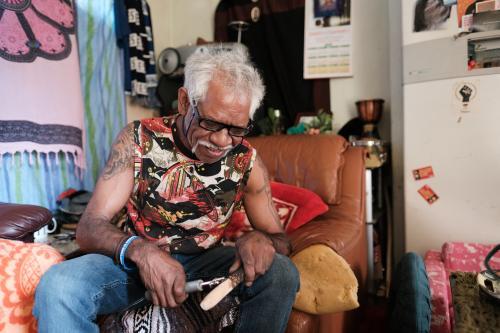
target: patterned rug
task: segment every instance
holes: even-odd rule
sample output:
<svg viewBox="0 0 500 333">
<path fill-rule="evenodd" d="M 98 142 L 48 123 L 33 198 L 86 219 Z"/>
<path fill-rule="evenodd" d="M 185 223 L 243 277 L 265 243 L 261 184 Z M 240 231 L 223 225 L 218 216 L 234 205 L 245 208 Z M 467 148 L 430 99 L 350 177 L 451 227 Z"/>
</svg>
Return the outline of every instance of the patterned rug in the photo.
<svg viewBox="0 0 500 333">
<path fill-rule="evenodd" d="M 476 282 L 476 273 L 455 272 L 450 274 L 450 281 L 452 292 L 453 305 L 455 316 L 454 333 L 496 333 L 500 332 L 500 306 L 495 304 L 481 296 L 479 288 Z"/>
<path fill-rule="evenodd" d="M 208 311 L 204 311 L 200 308 L 199 304 L 207 292 L 192 293 L 185 302 L 179 308 L 162 308 L 157 306 L 149 305 L 126 311 L 121 314 L 117 314 L 109 316 L 100 322 L 101 333 L 191 333 L 195 332 L 204 333 L 213 333 L 220 332 L 231 326 L 237 321 L 239 313 L 238 308 L 239 303 L 238 299 L 230 295 L 226 297 L 212 309 Z"/>
</svg>

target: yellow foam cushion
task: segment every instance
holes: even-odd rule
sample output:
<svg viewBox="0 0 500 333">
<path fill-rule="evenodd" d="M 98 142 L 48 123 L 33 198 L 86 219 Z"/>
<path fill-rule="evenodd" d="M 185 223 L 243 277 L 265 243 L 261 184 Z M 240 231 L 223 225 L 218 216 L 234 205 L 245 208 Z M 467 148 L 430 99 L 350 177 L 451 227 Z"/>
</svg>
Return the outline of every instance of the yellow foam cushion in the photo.
<svg viewBox="0 0 500 333">
<path fill-rule="evenodd" d="M 332 249 L 324 245 L 319 244 L 308 247 L 291 258 L 300 272 L 300 290 L 296 298 L 294 308 L 307 313 L 314 314 L 322 314 L 346 311 L 359 307 L 357 297 L 358 283 L 356 278 L 348 263 Z"/>
</svg>

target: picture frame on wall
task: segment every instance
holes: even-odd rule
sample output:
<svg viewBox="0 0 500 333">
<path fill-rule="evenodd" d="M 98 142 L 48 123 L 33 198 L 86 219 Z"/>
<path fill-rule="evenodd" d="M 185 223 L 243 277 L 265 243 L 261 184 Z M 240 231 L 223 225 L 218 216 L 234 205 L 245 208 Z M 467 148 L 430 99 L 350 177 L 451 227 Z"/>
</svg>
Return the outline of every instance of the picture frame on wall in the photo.
<svg viewBox="0 0 500 333">
<path fill-rule="evenodd" d="M 305 112 L 303 113 L 299 113 L 297 114 L 294 122 L 294 126 L 295 126 L 301 123 L 307 124 L 311 123 L 314 119 L 316 119 L 318 115 L 317 112 Z"/>
</svg>

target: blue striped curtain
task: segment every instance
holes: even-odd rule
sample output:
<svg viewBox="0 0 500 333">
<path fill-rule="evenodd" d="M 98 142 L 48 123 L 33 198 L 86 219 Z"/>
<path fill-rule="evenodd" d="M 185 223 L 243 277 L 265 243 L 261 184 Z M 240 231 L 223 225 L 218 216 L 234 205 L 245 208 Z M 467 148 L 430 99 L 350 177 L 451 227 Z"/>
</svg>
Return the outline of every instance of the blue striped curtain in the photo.
<svg viewBox="0 0 500 333">
<path fill-rule="evenodd" d="M 25 152 L 13 155 L 5 154 L 2 159 L 0 169 L 0 202 L 22 203 L 40 205 L 54 210 L 57 195 L 65 189 L 72 187 L 78 189 L 82 187 L 82 182 L 79 174 L 80 170 L 76 168 L 72 156 L 59 153 L 56 157 L 56 153 L 44 154 L 38 154 Z"/>
<path fill-rule="evenodd" d="M 86 142 L 85 151 L 87 168 L 84 179 L 84 187 L 88 190 L 92 190 L 105 163 L 113 140 L 126 123 L 123 70 L 121 52 L 116 45 L 114 7 L 114 0 L 77 0 L 78 35 L 82 92 L 85 110 Z"/>
<path fill-rule="evenodd" d="M 4 155 L 0 162 L 0 202 L 23 203 L 41 205 L 52 210 L 56 209 L 56 198 L 60 193 L 69 188 L 93 190 L 99 174 L 106 161 L 113 139 L 126 123 L 126 117 L 121 59 L 120 51 L 116 45 L 113 4 L 113 0 L 76 0 L 76 6 L 78 29 L 78 40 L 82 93 L 84 99 L 86 132 L 85 143 L 86 171 L 76 168 L 72 156 L 63 153 L 39 154 L 26 152 L 22 154 Z"/>
</svg>

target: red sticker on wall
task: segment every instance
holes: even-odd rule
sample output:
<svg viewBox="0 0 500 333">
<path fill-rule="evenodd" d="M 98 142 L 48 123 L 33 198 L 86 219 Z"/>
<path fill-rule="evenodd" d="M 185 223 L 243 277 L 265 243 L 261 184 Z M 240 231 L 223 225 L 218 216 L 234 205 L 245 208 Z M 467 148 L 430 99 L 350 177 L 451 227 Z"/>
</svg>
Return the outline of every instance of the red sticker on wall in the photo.
<svg viewBox="0 0 500 333">
<path fill-rule="evenodd" d="M 427 185 L 422 186 L 418 191 L 421 196 L 430 204 L 432 204 L 439 199 L 439 198 L 435 192 Z"/>
<path fill-rule="evenodd" d="M 431 166 L 427 166 L 425 167 L 413 170 L 413 176 L 415 180 L 420 180 L 429 178 L 434 177 L 434 173 L 433 170 Z"/>
</svg>

